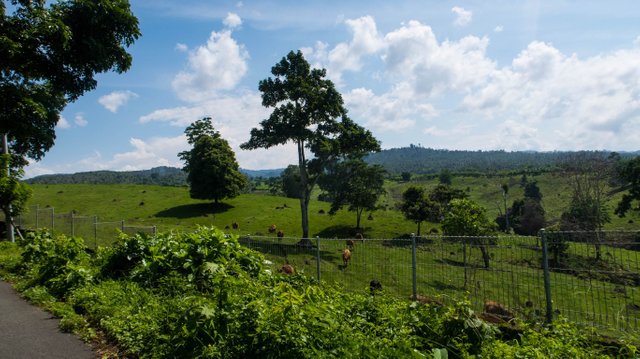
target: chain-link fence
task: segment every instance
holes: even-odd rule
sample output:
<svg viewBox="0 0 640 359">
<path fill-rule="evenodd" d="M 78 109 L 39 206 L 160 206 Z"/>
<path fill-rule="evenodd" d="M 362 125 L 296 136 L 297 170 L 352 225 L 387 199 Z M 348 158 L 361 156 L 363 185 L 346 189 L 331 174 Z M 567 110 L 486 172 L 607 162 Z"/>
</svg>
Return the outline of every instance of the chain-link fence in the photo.
<svg viewBox="0 0 640 359">
<path fill-rule="evenodd" d="M 74 211 L 65 213 L 57 213 L 53 207 L 48 207 L 42 208 L 36 205 L 29 207 L 27 211 L 13 220 L 18 229 L 27 230 L 42 229 L 46 228 L 57 234 L 62 234 L 68 236 L 80 237 L 84 239 L 86 246 L 94 250 L 99 246 L 108 246 L 113 244 L 117 240 L 119 231 L 128 234 L 143 233 L 152 235 L 156 235 L 156 226 L 140 226 L 128 224 L 124 220 L 116 221 L 109 221 L 99 222 L 98 216 L 83 216 L 77 215 Z M 0 213 L 0 221 L 5 222 L 4 214 Z"/>
<path fill-rule="evenodd" d="M 290 264 L 299 272 L 343 286 L 347 290 L 368 291 L 373 283 L 379 283 L 385 292 L 408 298 L 415 296 L 418 300 L 435 303 L 468 298 L 477 310 L 484 311 L 488 302 L 504 307 L 512 316 L 550 321 L 561 316 L 576 322 L 613 330 L 633 333 L 640 329 L 640 232 L 542 232 L 539 237 L 508 236 L 486 237 L 456 237 L 434 236 L 406 239 L 368 239 L 364 240 L 312 239 L 311 246 L 299 246 L 299 238 L 243 236 L 239 239 L 245 245 L 263 253 L 273 262 L 273 270 L 282 270 L 285 264 Z M 348 259 L 344 249 L 349 249 Z"/>
<path fill-rule="evenodd" d="M 631 333 L 640 331 L 640 231 L 558 232 L 542 232 L 538 237 L 511 236 L 477 237 L 459 237 L 431 236 L 402 239 L 312 239 L 303 246 L 298 238 L 286 238 L 240 235 L 241 243 L 263 253 L 272 263 L 272 271 L 283 270 L 284 264 L 289 264 L 299 272 L 356 291 L 369 291 L 372 283 L 379 283 L 385 292 L 403 297 L 438 303 L 465 298 L 470 299 L 476 310 L 483 311 L 487 300 L 505 307 L 512 316 L 550 321 L 561 316 L 576 322 Z M 15 224 L 25 229 L 50 228 L 57 233 L 83 237 L 89 248 L 114 244 L 118 232 L 156 234 L 156 226 L 131 226 L 124 221 L 100 222 L 96 216 L 78 216 L 73 213 L 58 214 L 51 208 L 34 207 L 28 214 L 15 219 Z"/>
</svg>

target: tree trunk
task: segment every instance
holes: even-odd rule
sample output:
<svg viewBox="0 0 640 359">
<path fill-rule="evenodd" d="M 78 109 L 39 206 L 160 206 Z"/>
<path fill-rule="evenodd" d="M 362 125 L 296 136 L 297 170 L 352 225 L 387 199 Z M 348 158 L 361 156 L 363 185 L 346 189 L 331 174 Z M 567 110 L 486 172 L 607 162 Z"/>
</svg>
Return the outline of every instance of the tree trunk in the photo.
<svg viewBox="0 0 640 359">
<path fill-rule="evenodd" d="M 302 193 L 300 193 L 301 221 L 302 230 L 303 234 L 301 239 L 298 244 L 301 246 L 310 247 L 312 246 L 309 236 L 309 231 L 308 208 L 311 191 L 309 184 L 309 180 L 306 166 L 306 162 L 304 152 L 304 142 L 300 140 L 297 143 L 298 154 L 299 158 L 299 167 L 301 182 Z"/>
<path fill-rule="evenodd" d="M 362 209 L 356 209 L 357 221 L 356 229 L 360 229 L 361 217 L 362 212 L 364 208 Z"/>
<path fill-rule="evenodd" d="M 490 255 L 487 248 L 485 244 L 480 244 L 479 247 L 481 251 L 485 268 L 490 268 Z"/>
<path fill-rule="evenodd" d="M 416 223 L 418 224 L 417 229 L 417 234 L 415 234 L 419 237 L 420 237 L 421 227 L 421 222 Z"/>
</svg>

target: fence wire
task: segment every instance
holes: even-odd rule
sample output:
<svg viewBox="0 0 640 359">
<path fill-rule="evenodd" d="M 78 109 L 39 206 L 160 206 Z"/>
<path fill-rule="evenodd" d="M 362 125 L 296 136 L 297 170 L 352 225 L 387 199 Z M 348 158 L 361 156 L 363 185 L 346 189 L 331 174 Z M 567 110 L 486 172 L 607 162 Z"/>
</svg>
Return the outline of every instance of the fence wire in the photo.
<svg viewBox="0 0 640 359">
<path fill-rule="evenodd" d="M 369 292 L 372 281 L 378 282 L 386 293 L 406 298 L 416 296 L 418 300 L 442 303 L 465 298 L 470 300 L 475 310 L 483 312 L 486 300 L 500 303 L 516 316 L 526 319 L 543 320 L 562 316 L 572 321 L 603 328 L 615 332 L 637 333 L 640 329 L 640 231 L 543 232 L 537 237 L 512 236 L 468 237 L 426 236 L 409 239 L 373 239 L 357 240 L 312 238 L 309 245 L 299 246 L 300 238 L 241 235 L 239 230 L 227 230 L 232 234 L 238 234 L 241 244 L 263 253 L 272 262 L 271 269 L 276 272 L 286 264 L 293 266 L 297 272 L 340 286 L 349 291 Z M 87 247 L 110 246 L 116 241 L 118 232 L 156 235 L 156 226 L 133 226 L 122 221 L 99 222 L 97 217 L 77 216 L 72 213 L 55 213 L 54 209 L 33 207 L 26 215 L 16 218 L 15 223 L 23 228 L 50 228 L 56 233 L 84 237 Z M 348 261 L 343 255 L 346 248 L 350 251 Z M 547 267 L 543 260 L 546 247 Z"/>
<path fill-rule="evenodd" d="M 323 281 L 337 284 L 350 291 L 369 291 L 371 281 L 377 281 L 387 293 L 407 298 L 416 294 L 419 300 L 440 303 L 466 298 L 470 300 L 475 310 L 483 312 L 487 301 L 496 302 L 506 307 L 514 316 L 534 320 L 545 320 L 548 310 L 553 318 L 564 317 L 578 323 L 632 333 L 640 330 L 640 232 L 610 232 L 558 232 L 546 233 L 546 238 L 515 236 L 483 237 L 456 237 L 434 236 L 416 238 L 415 245 L 408 239 L 368 239 L 364 240 L 326 239 L 311 239 L 312 247 L 300 247 L 298 238 L 241 236 L 240 240 L 244 245 L 264 253 L 273 264 L 272 270 L 277 271 L 285 264 L 290 264 L 299 272 L 319 278 Z M 548 241 L 548 255 L 549 293 L 545 291 L 543 252 L 543 239 Z M 350 259 L 346 263 L 341 255 L 346 248 L 350 248 Z M 415 290 L 413 286 L 413 262 L 412 255 L 415 250 Z M 557 252 L 561 242 L 567 247 Z"/>
</svg>

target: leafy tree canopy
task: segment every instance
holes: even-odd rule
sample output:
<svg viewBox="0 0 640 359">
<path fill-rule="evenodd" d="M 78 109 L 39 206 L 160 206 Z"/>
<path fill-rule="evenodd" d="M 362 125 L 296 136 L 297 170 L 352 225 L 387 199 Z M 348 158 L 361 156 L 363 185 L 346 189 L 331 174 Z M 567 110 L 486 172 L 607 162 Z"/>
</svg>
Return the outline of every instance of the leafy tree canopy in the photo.
<svg viewBox="0 0 640 359">
<path fill-rule="evenodd" d="M 450 207 L 442 222 L 442 229 L 446 235 L 459 236 L 483 236 L 491 234 L 495 229 L 494 224 L 490 222 L 486 216 L 486 210 L 478 204 L 468 199 L 464 198 L 462 199 L 453 199 L 450 203 Z"/>
<path fill-rule="evenodd" d="M 623 164 L 619 174 L 620 179 L 624 182 L 626 187 L 628 188 L 628 192 L 623 195 L 615 210 L 615 214 L 621 217 L 625 216 L 627 212 L 631 210 L 636 212 L 640 212 L 640 157 L 635 158 Z"/>
<path fill-rule="evenodd" d="M 370 211 L 374 211 L 377 207 L 378 198 L 387 192 L 384 188 L 384 177 L 385 171 L 381 166 L 377 165 L 370 166 L 365 162 L 360 159 L 338 162 L 335 166 L 331 166 L 326 174 L 320 178 L 319 183 L 321 189 L 327 192 L 332 200 L 331 207 L 329 213 L 334 214 L 344 206 L 348 206 L 349 211 L 356 211 L 356 228 L 360 228 L 361 216 L 364 210 Z"/>
<path fill-rule="evenodd" d="M 417 235 L 420 236 L 421 227 L 421 223 L 429 219 L 432 215 L 432 211 L 436 204 L 429 199 L 424 190 L 424 188 L 416 186 L 410 186 L 403 192 L 402 196 L 403 200 L 400 206 L 400 210 L 404 215 L 406 219 L 412 221 L 418 225 L 417 230 Z"/>
<path fill-rule="evenodd" d="M 187 172 L 187 180 L 190 185 L 190 197 L 198 199 L 211 199 L 217 202 L 225 198 L 232 198 L 238 196 L 247 183 L 246 177 L 241 173 L 233 151 L 229 145 L 212 126 L 210 118 L 206 117 L 188 126 L 185 131 L 188 141 L 194 147 L 189 151 L 180 152 L 179 156 L 185 163 L 184 171 Z"/>
<path fill-rule="evenodd" d="M 293 198 L 299 198 L 303 192 L 301 184 L 300 173 L 298 166 L 294 165 L 289 165 L 283 172 L 280 177 L 281 181 L 281 188 L 282 192 L 286 197 Z"/>
<path fill-rule="evenodd" d="M 22 170 L 13 171 L 8 176 L 6 169 L 9 165 L 11 158 L 11 156 L 7 154 L 0 154 L 0 209 L 4 214 L 5 220 L 16 216 L 20 214 L 24 211 L 26 203 L 31 196 L 32 192 L 30 187 L 19 180 L 22 175 Z M 7 233 L 7 238 L 13 238 L 9 231 Z"/>
<path fill-rule="evenodd" d="M 132 14 L 128 0 L 78 0 L 60 1 L 49 5 L 45 0 L 15 0 L 10 2 L 12 12 L 7 13 L 7 1 L 0 1 L 0 92 L 0 133 L 7 133 L 12 154 L 16 157 L 13 167 L 25 165 L 27 157 L 39 160 L 53 146 L 55 139 L 55 127 L 59 119 L 59 114 L 66 105 L 97 86 L 96 74 L 113 70 L 119 73 L 129 70 L 133 58 L 125 51 L 140 35 L 137 18 Z"/>
<path fill-rule="evenodd" d="M 370 132 L 349 119 L 340 94 L 330 80 L 326 79 L 326 69 L 312 69 L 300 51 L 292 51 L 271 69 L 273 77 L 260 81 L 259 89 L 262 94 L 262 105 L 273 109 L 269 117 L 261 122 L 259 128 L 252 128 L 250 140 L 240 146 L 245 149 L 269 148 L 291 142 L 297 147 L 302 192 L 300 196 L 303 238 L 308 238 L 308 205 L 311 192 L 319 177 L 330 164 L 342 158 L 359 158 L 372 151 L 380 151 L 380 145 Z"/>
</svg>

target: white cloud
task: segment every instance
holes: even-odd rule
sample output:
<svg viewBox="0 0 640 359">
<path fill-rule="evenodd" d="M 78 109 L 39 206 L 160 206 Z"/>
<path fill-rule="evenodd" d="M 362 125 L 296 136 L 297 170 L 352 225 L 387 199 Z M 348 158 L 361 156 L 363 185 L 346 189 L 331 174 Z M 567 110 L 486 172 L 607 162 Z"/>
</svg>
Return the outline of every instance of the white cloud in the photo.
<svg viewBox="0 0 640 359">
<path fill-rule="evenodd" d="M 211 99 L 189 106 L 160 109 L 141 117 L 139 122 L 146 123 L 155 121 L 168 123 L 173 126 L 185 127 L 207 115 L 212 118 L 214 126 L 229 143 L 236 154 L 236 158 L 243 168 L 254 169 L 274 168 L 283 167 L 297 162 L 297 153 L 292 144 L 281 146 L 267 150 L 262 149 L 249 151 L 241 150 L 239 146 L 248 140 L 250 129 L 259 126 L 259 122 L 268 117 L 270 111 L 261 105 L 261 96 L 256 92 L 249 91 L 233 96 L 223 96 Z"/>
<path fill-rule="evenodd" d="M 67 129 L 71 127 L 70 123 L 63 116 L 59 116 L 59 119 L 56 125 L 56 128 L 63 129 Z"/>
<path fill-rule="evenodd" d="M 427 103 L 421 103 L 413 97 L 408 95 L 401 87 L 397 87 L 396 89 L 383 95 L 377 96 L 371 90 L 363 88 L 358 88 L 351 91 L 344 96 L 346 104 L 355 119 L 361 119 L 366 128 L 387 132 L 402 132 L 414 126 L 417 120 L 427 120 L 434 117 L 437 114 L 433 106 Z"/>
<path fill-rule="evenodd" d="M 126 104 L 130 99 L 139 97 L 136 93 L 126 90 L 128 91 L 115 91 L 107 95 L 105 95 L 99 98 L 98 102 L 108 110 L 114 113 L 116 113 L 120 107 Z"/>
<path fill-rule="evenodd" d="M 351 41 L 338 43 L 333 49 L 328 50 L 328 46 L 325 42 L 318 41 L 313 48 L 307 47 L 301 49 L 305 56 L 315 67 L 327 69 L 328 77 L 338 85 L 342 85 L 342 74 L 346 71 L 357 72 L 361 70 L 362 66 L 361 59 L 365 56 L 374 54 L 380 51 L 384 46 L 383 39 L 379 33 L 374 19 L 370 16 L 366 16 L 355 19 L 347 19 L 344 22 L 352 33 Z"/>
<path fill-rule="evenodd" d="M 430 95 L 436 95 L 445 90 L 452 90 L 467 91 L 471 88 L 483 83 L 495 68 L 495 63 L 486 56 L 486 51 L 489 41 L 486 37 L 480 38 L 473 36 L 468 36 L 456 41 L 445 41 L 440 44 L 431 28 L 416 21 L 411 21 L 404 26 L 385 35 L 386 50 L 383 56 L 390 77 L 409 83 L 414 88 L 415 92 Z"/>
<path fill-rule="evenodd" d="M 499 25 L 494 28 L 494 32 L 499 33 L 503 31 L 504 29 L 502 25 Z"/>
<path fill-rule="evenodd" d="M 511 119 L 503 122 L 499 130 L 502 135 L 495 141 L 495 146 L 507 148 L 517 146 L 514 139 L 518 139 L 523 147 L 541 149 L 596 149 L 635 148 L 630 131 L 636 131 L 640 124 L 640 49 L 634 48 L 581 59 L 575 55 L 567 56 L 551 45 L 540 42 L 533 42 L 513 60 L 511 65 L 495 71 L 487 83 L 466 95 L 462 103 L 463 110 L 483 115 L 488 119 Z"/>
<path fill-rule="evenodd" d="M 193 102 L 202 101 L 216 96 L 219 91 L 233 89 L 246 73 L 248 67 L 246 61 L 249 56 L 243 45 L 239 45 L 232 37 L 229 29 L 221 32 L 212 32 L 210 37 L 206 44 L 197 48 L 189 53 L 188 69 L 177 74 L 172 83 L 173 89 L 182 100 Z"/>
<path fill-rule="evenodd" d="M 458 6 L 454 6 L 451 10 L 456 16 L 455 20 L 454 21 L 454 25 L 462 27 L 468 25 L 472 20 L 472 12 L 464 9 L 464 8 Z"/>
<path fill-rule="evenodd" d="M 80 127 L 84 127 L 87 126 L 88 122 L 84 117 L 84 114 L 80 113 L 77 113 L 75 116 L 75 124 Z"/>
<path fill-rule="evenodd" d="M 223 24 L 227 27 L 231 29 L 235 28 L 241 25 L 242 23 L 241 17 L 237 15 L 237 14 L 229 12 L 226 17 L 223 21 Z"/>
<path fill-rule="evenodd" d="M 176 50 L 182 52 L 187 52 L 188 50 L 188 46 L 185 44 L 181 43 L 177 43 L 175 47 Z"/>
</svg>

